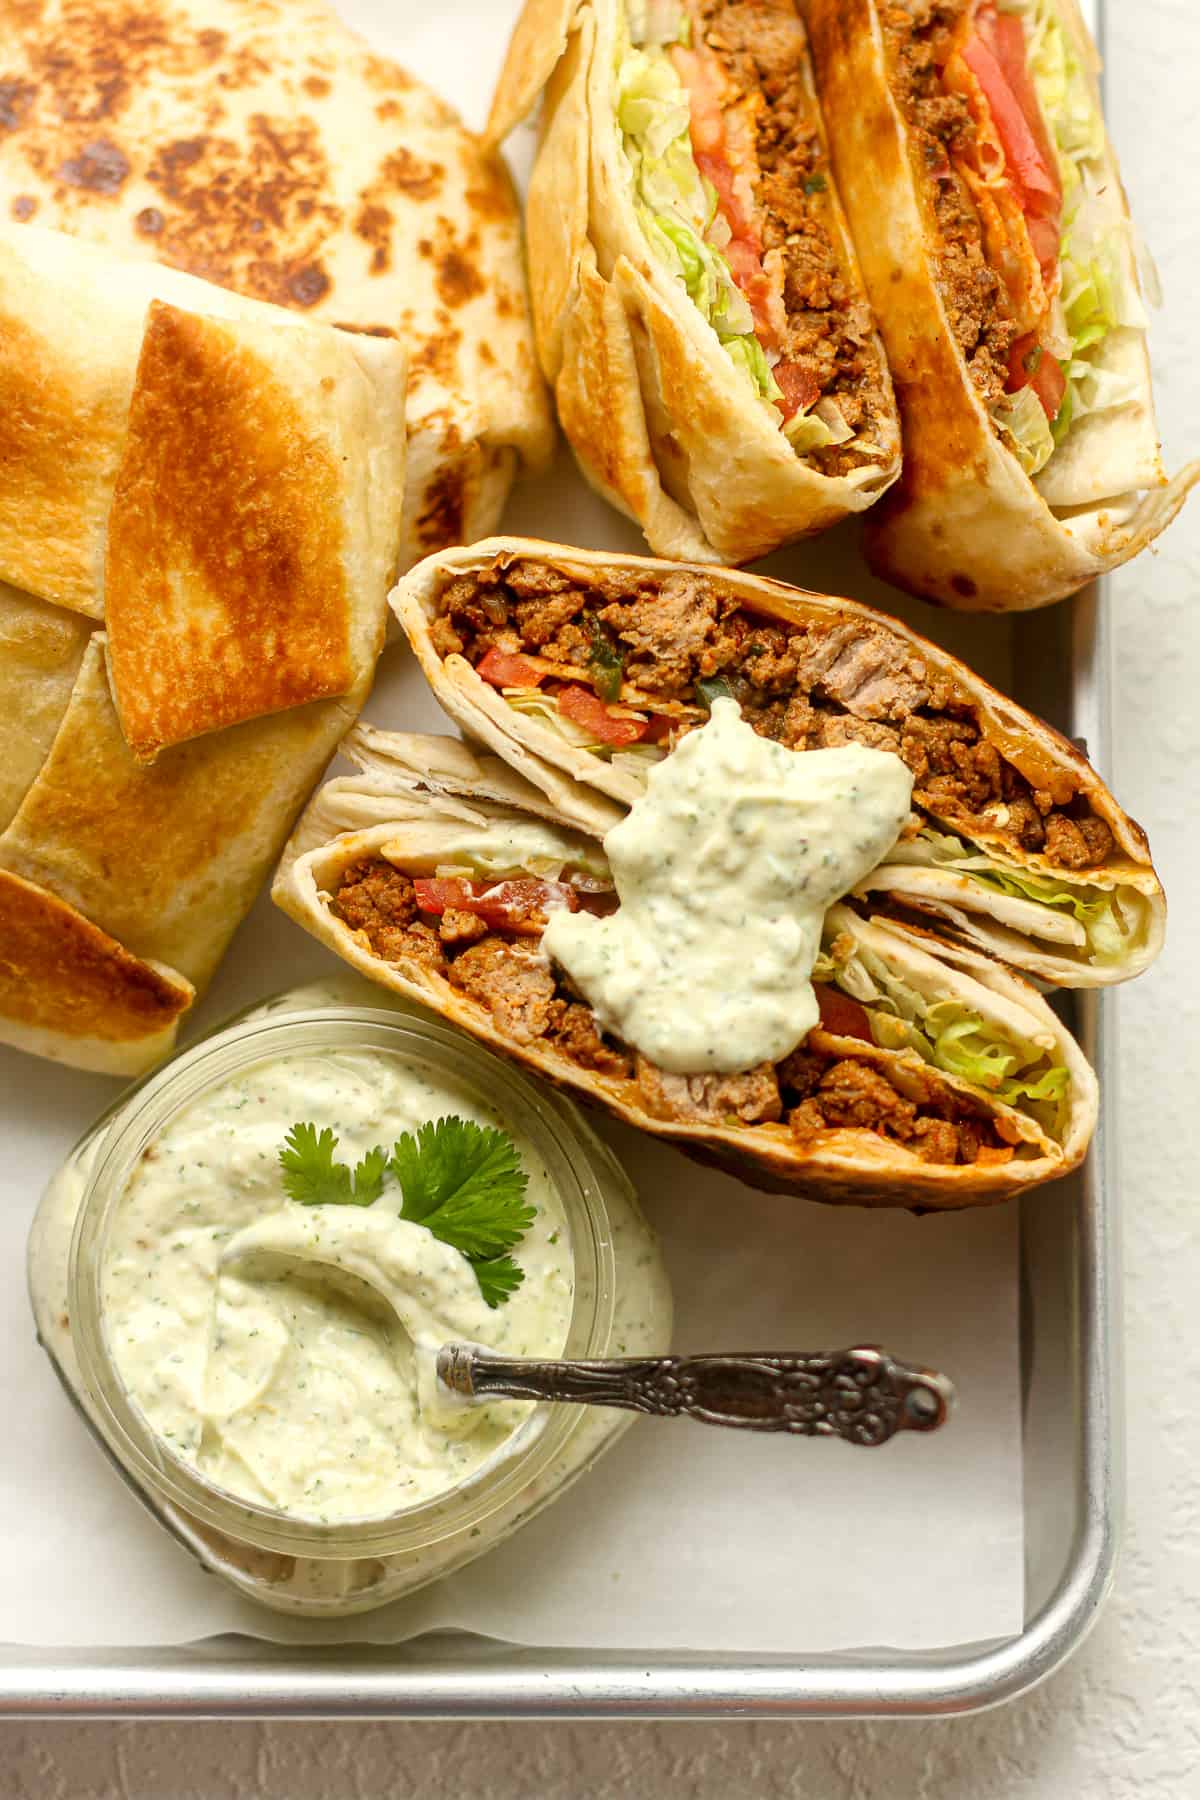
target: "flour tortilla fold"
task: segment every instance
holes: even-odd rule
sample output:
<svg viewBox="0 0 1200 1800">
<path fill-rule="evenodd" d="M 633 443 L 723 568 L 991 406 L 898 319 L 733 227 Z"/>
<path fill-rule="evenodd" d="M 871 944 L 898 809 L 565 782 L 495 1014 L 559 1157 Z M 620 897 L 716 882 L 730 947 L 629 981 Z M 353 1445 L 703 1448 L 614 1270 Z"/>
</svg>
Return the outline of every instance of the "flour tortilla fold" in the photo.
<svg viewBox="0 0 1200 1800">
<path fill-rule="evenodd" d="M 0 406 L 5 422 L 5 452 L 0 468 L 0 574 L 20 587 L 107 624 L 114 692 L 128 743 L 142 761 L 174 743 L 276 710 L 349 691 L 380 649 L 386 592 L 398 569 L 404 460 L 404 351 L 400 344 L 330 329 L 171 270 L 120 259 L 63 234 L 32 227 L 0 226 Z"/>
<path fill-rule="evenodd" d="M 922 983 L 1049 1047 L 1052 1060 L 1069 1071 L 1068 1097 L 1058 1130 L 1050 1136 L 1032 1119 L 949 1074 L 936 1078 L 1005 1121 L 1019 1148 L 1009 1163 L 933 1164 L 869 1130 L 828 1129 L 803 1146 L 784 1124 L 721 1124 L 664 1117 L 637 1081 L 584 1068 L 543 1039 L 521 1044 L 498 1029 L 490 1011 L 416 959 L 384 960 L 336 915 L 330 901 L 346 869 L 365 857 L 380 857 L 416 874 L 432 874 L 469 840 L 527 822 L 531 813 L 464 785 L 469 752 L 457 745 L 445 752 L 437 740 L 375 733 L 376 748 L 394 753 L 373 759 L 358 777 L 338 778 L 315 796 L 297 828 L 271 890 L 277 904 L 363 975 L 430 1009 L 575 1096 L 702 1159 L 718 1163 L 756 1186 L 825 1201 L 927 1208 L 949 1208 L 998 1201 L 1073 1168 L 1085 1153 L 1097 1116 L 1097 1085 L 1082 1052 L 1040 996 L 1023 981 L 976 953 L 956 949 L 951 964 L 936 941 L 885 922 L 851 918 L 850 930 L 918 987 Z M 913 1049 L 890 1050 L 817 1030 L 809 1045 L 835 1055 L 850 1055 L 891 1072 L 900 1091 L 919 1098 L 928 1079 L 927 1066 Z M 560 835 L 565 857 L 589 854 L 587 837 L 564 825 Z M 492 786 L 492 759 L 476 758 L 481 781 Z M 526 788 L 523 798 L 544 817 L 545 798 Z M 452 794 L 444 776 L 448 759 L 455 763 Z M 421 774 L 426 758 L 431 765 L 428 785 Z"/>
<path fill-rule="evenodd" d="M 534 325 L 543 370 L 555 393 L 561 423 L 586 478 L 606 499 L 640 524 L 652 548 L 665 556 L 742 563 L 869 507 L 897 477 L 900 451 L 899 428 L 882 348 L 873 329 L 886 415 L 873 435 L 883 455 L 843 476 L 827 477 L 796 452 L 682 285 L 654 255 L 638 220 L 615 116 L 613 74 L 621 0 L 529 0 L 515 30 L 486 133 L 496 143 L 509 133 L 544 92 L 540 145 L 528 192 L 526 224 Z M 830 224 L 851 290 L 862 290 L 854 249 L 834 192 Z"/>
<path fill-rule="evenodd" d="M 901 479 L 868 523 L 865 548 L 874 570 L 903 588 L 957 609 L 988 611 L 1029 610 L 1066 596 L 1137 554 L 1171 522 L 1200 476 L 1200 460 L 1189 463 L 1169 482 L 1160 461 L 1145 333 L 1131 329 L 1113 330 L 1102 347 L 1100 362 L 1131 377 L 1140 396 L 1133 405 L 1082 420 L 1033 481 L 999 437 L 968 371 L 939 293 L 934 256 L 935 228 L 907 126 L 890 87 L 880 20 L 881 0 L 808 0 L 813 52 L 839 186 L 887 351 L 903 423 L 904 457 Z M 1056 12 L 1090 78 L 1097 108 L 1096 55 L 1074 0 L 1056 0 Z M 1114 154 L 1106 139 L 1107 193 L 1122 218 L 1128 211 Z M 1130 280 L 1137 282 L 1128 242 L 1122 246 Z"/>
<path fill-rule="evenodd" d="M 408 346 L 407 462 L 400 566 L 444 545 L 494 530 L 515 473 L 549 460 L 553 426 L 533 347 L 522 261 L 519 207 L 507 170 L 438 95 L 352 32 L 325 0 L 147 0 L 131 12 L 126 0 L 0 1 L 0 217 L 59 229 L 129 259 L 165 265 L 316 322 Z"/>
<path fill-rule="evenodd" d="M 1014 898 L 935 861 L 886 864 L 885 879 L 868 878 L 861 891 L 936 921 L 940 929 L 1044 981 L 1071 987 L 1100 986 L 1132 977 L 1150 964 L 1162 946 L 1167 908 L 1143 830 L 1125 813 L 1086 758 L 1053 728 L 1004 697 L 966 666 L 898 621 L 851 600 L 821 595 L 745 572 L 696 567 L 695 574 L 766 622 L 861 622 L 952 684 L 959 699 L 976 711 L 982 736 L 1037 786 L 1080 794 L 1113 834 L 1114 849 L 1099 868 L 1068 869 L 1046 854 L 1016 847 L 999 831 L 952 821 L 945 827 L 962 839 L 971 862 L 983 855 L 993 869 L 1087 899 L 1112 894 L 1125 928 L 1119 950 L 1102 959 L 1080 942 L 1070 905 Z M 499 755 L 560 807 L 568 806 L 578 783 L 627 808 L 640 796 L 644 777 L 569 741 L 535 716 L 516 710 L 459 655 L 440 655 L 431 632 L 439 595 L 449 579 L 518 558 L 587 579 L 589 571 L 679 574 L 672 562 L 509 538 L 497 538 L 428 559 L 398 583 L 391 602 L 441 704 L 463 731 Z M 918 782 L 913 805 L 937 821 L 936 803 L 926 803 Z"/>
<path fill-rule="evenodd" d="M 62 1062 L 115 1075 L 139 1074 L 169 1052 L 182 1019 L 213 974 L 225 947 L 283 846 L 293 820 L 368 692 L 372 669 L 368 665 L 349 694 L 258 718 L 166 750 L 152 765 L 137 762 L 124 739 L 109 683 L 102 631 L 89 635 L 48 749 L 0 835 L 0 1042 Z M 67 656 L 57 624 L 74 616 L 46 607 L 40 643 L 44 656 Z M 0 751 L 23 737 L 20 712 L 0 720 Z"/>
</svg>

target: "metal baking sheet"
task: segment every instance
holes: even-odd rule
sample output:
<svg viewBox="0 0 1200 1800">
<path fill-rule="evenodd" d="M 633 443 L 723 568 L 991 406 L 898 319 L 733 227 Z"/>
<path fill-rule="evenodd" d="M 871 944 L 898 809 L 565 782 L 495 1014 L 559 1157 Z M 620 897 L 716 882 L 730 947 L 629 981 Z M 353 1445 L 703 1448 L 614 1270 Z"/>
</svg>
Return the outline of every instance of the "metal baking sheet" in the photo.
<svg viewBox="0 0 1200 1800">
<path fill-rule="evenodd" d="M 854 1717 L 965 1713 L 1003 1702 L 1032 1687 L 1070 1654 L 1094 1622 L 1112 1579 L 1121 1525 L 1121 1422 L 1118 1192 L 1114 1120 L 1118 1097 L 1115 1006 L 1103 997 L 1077 996 L 1070 1017 L 1100 1074 L 1105 1106 L 1091 1154 L 1077 1175 L 1020 1201 L 1021 1325 L 1026 1613 L 1021 1634 L 1003 1641 L 920 1655 L 865 1648 L 855 1655 L 727 1657 L 716 1651 L 686 1655 L 522 1649 L 460 1633 L 390 1647 L 293 1648 L 228 1637 L 166 1651 L 34 1651 L 0 1647 L 0 1713 L 19 1716 L 356 1717 Z M 851 533 L 840 531 L 769 560 L 770 572 L 817 587 L 855 594 L 897 611 L 990 675 L 1069 736 L 1082 739 L 1102 773 L 1108 767 L 1111 652 L 1107 595 L 1095 590 L 1040 614 L 1002 620 L 933 615 L 873 581 L 857 559 Z M 532 489 L 515 501 L 510 527 L 571 538 L 571 519 L 546 519 Z"/>
</svg>

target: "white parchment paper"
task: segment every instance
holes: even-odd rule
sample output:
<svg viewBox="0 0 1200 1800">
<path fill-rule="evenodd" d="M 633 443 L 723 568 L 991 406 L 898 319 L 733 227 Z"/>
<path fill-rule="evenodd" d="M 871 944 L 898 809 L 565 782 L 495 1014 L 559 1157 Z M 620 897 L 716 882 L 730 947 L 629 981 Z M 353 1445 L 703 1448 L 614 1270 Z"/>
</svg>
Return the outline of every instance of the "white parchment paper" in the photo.
<svg viewBox="0 0 1200 1800">
<path fill-rule="evenodd" d="M 833 1208 L 756 1193 L 617 1126 L 604 1127 L 663 1237 L 676 1295 L 678 1349 L 818 1348 L 871 1340 L 951 1374 L 961 1401 L 950 1427 L 931 1439 L 904 1438 L 874 1452 L 821 1441 L 769 1439 L 678 1422 L 640 1421 L 593 1473 L 516 1537 L 456 1576 L 377 1614 L 319 1627 L 265 1613 L 203 1573 L 137 1504 L 78 1419 L 35 1341 L 24 1285 L 25 1238 L 38 1196 L 62 1156 L 114 1093 L 113 1083 L 0 1050 L 0 1534 L 6 1570 L 0 1588 L 0 1641 L 34 1646 L 165 1645 L 232 1631 L 291 1641 L 398 1641 L 433 1627 L 457 1627 L 529 1645 L 814 1653 L 876 1646 L 928 1649 L 1016 1633 L 1022 1624 L 1023 1582 L 1016 1210 L 1004 1207 L 940 1218 Z M 514 12 L 509 0 L 443 0 L 437 9 L 357 0 L 344 6 L 351 20 L 480 123 Z M 246 1003 L 336 968 L 335 960 L 263 901 L 247 921 L 188 1039 Z M 509 510 L 508 529 L 585 544 L 643 549 L 637 534 L 588 493 L 564 453 L 549 480 L 521 488 Z M 843 529 L 771 560 L 772 573 L 897 607 L 897 595 L 870 580 Z M 446 729 L 406 650 L 389 651 L 368 715 L 383 726 Z M 904 601 L 903 614 L 1004 685 L 1008 637 L 1000 621 L 953 618 Z M 518 172 L 528 160 L 529 137 L 512 146 Z"/>
</svg>

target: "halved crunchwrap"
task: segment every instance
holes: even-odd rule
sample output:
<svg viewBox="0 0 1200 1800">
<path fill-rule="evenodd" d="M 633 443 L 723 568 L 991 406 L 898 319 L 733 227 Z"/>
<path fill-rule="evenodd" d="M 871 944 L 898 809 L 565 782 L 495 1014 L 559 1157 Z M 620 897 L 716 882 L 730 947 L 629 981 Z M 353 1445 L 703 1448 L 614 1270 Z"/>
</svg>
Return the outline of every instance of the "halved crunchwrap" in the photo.
<svg viewBox="0 0 1200 1800">
<path fill-rule="evenodd" d="M 1048 982 L 1073 988 L 1103 985 L 1135 975 L 1153 960 L 1163 941 L 1166 905 L 1143 835 L 1080 753 L 1054 730 L 1004 697 L 954 658 L 902 625 L 856 602 L 805 592 L 753 574 L 499 538 L 427 559 L 398 584 L 391 601 L 440 701 L 462 730 L 500 755 L 558 805 L 568 805 L 577 782 L 627 808 L 644 792 L 647 772 L 708 715 L 715 696 L 730 692 L 757 731 L 799 751 L 853 742 L 896 751 L 914 773 L 914 815 L 908 832 L 857 890 L 875 908 L 936 929 Z"/>
<path fill-rule="evenodd" d="M 1135 555 L 1171 521 L 1200 475 L 1200 461 L 1187 464 L 1169 483 L 1160 461 L 1135 234 L 1101 111 L 1096 53 L 1074 0 L 811 0 L 807 14 L 834 167 L 889 360 L 904 430 L 904 463 L 900 481 L 868 523 L 867 552 L 874 569 L 903 587 L 953 607 L 975 610 L 1025 609 L 1055 601 Z"/>
<path fill-rule="evenodd" d="M 408 349 L 405 502 L 399 553 L 403 568 L 431 550 L 494 530 L 516 472 L 545 465 L 552 447 L 552 419 L 536 361 L 524 280 L 518 201 L 506 168 L 434 91 L 358 37 L 328 0 L 175 0 L 130 6 L 129 0 L 0 0 L 0 218 L 59 229 L 129 259 L 179 270 L 315 322 L 402 344 Z"/>
<path fill-rule="evenodd" d="M 827 914 L 814 978 L 821 1019 L 789 1055 L 734 1075 L 669 1073 L 608 1030 L 541 943 L 555 914 L 610 916 L 616 899 L 609 862 L 594 838 L 611 817 L 607 801 L 578 793 L 574 828 L 547 816 L 545 796 L 493 758 L 448 741 L 355 731 L 344 746 L 361 771 L 321 790 L 301 822 L 273 887 L 276 903 L 361 972 L 433 1010 L 584 1100 L 766 1188 L 847 1203 L 947 1208 L 996 1201 L 1070 1170 L 1085 1153 L 1098 1110 L 1096 1082 L 1077 1044 L 1035 990 L 987 957 L 840 903 Z"/>
<path fill-rule="evenodd" d="M 556 394 L 561 422 L 586 476 L 603 495 L 638 521 L 658 554 L 741 563 L 868 507 L 897 477 L 901 441 L 891 383 L 831 174 L 803 26 L 793 0 L 765 0 L 752 8 L 729 0 L 527 0 L 493 104 L 488 135 L 499 141 L 545 92 L 540 147 L 530 186 L 526 220 L 535 329 L 543 369 Z"/>
</svg>

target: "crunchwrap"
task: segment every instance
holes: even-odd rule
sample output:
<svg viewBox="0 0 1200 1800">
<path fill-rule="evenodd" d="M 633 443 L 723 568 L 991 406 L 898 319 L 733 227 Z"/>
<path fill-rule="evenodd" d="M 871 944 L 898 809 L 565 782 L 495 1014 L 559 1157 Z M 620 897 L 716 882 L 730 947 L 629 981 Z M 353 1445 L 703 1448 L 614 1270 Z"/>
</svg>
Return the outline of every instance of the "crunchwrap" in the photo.
<svg viewBox="0 0 1200 1800">
<path fill-rule="evenodd" d="M 543 793 L 494 759 L 453 742 L 355 731 L 344 746 L 361 771 L 321 789 L 302 819 L 273 886 L 275 902 L 360 972 L 432 1010 L 584 1100 L 765 1188 L 845 1203 L 946 1208 L 997 1201 L 1069 1170 L 1083 1157 L 1097 1117 L 1097 1084 L 1078 1046 L 1035 990 L 987 957 L 841 904 L 830 908 L 815 972 L 822 1020 L 784 1061 L 732 1076 L 668 1074 L 607 1033 L 540 948 L 540 935 L 554 907 L 604 910 L 612 900 L 607 861 L 595 838 L 612 815 L 601 795 L 577 794 L 572 826 L 549 815 Z"/>
<path fill-rule="evenodd" d="M 877 572 L 910 591 L 968 610 L 1026 609 L 1059 599 L 1135 555 L 1173 519 L 1200 473 L 1194 460 L 1168 482 L 1160 458 L 1146 339 L 1147 318 L 1136 236 L 1102 116 L 1095 51 L 1074 0 L 808 0 L 813 53 L 838 181 L 890 363 L 903 425 L 902 477 L 867 524 L 867 554 Z"/>
<path fill-rule="evenodd" d="M 529 0 L 514 35 L 492 110 L 489 137 L 504 138 L 545 90 L 540 146 L 530 185 L 526 218 L 534 323 L 543 369 L 556 394 L 560 420 L 588 480 L 637 522 L 658 554 L 740 563 L 870 506 L 897 477 L 901 443 L 891 383 L 831 174 L 803 27 L 792 0 L 733 9 L 705 0 Z M 736 15 L 734 35 L 709 30 L 723 11 Z"/>
<path fill-rule="evenodd" d="M 0 577 L 0 625 L 0 1041 L 113 1075 L 136 1073 L 162 1057 L 283 844 L 294 817 L 365 697 L 383 639 L 388 587 L 399 561 L 404 470 L 404 351 L 398 342 L 334 330 L 153 264 L 124 261 L 63 234 L 29 226 L 0 228 Z"/>
<path fill-rule="evenodd" d="M 494 530 L 516 470 L 548 460 L 553 431 L 529 325 L 517 200 L 505 167 L 430 88 L 364 43 L 324 0 L 100 0 L 0 0 L 0 218 L 58 228 L 128 258 L 168 266 L 314 321 L 406 345 L 408 446 L 401 567 L 436 548 Z"/>
<path fill-rule="evenodd" d="M 567 806 L 576 783 L 627 807 L 644 791 L 647 772 L 688 729 L 706 720 L 714 695 L 731 692 L 755 728 L 799 751 L 854 741 L 899 752 L 915 775 L 912 829 L 858 889 L 874 908 L 942 932 L 1047 982 L 1073 987 L 1101 986 L 1133 976 L 1152 962 L 1164 939 L 1165 903 L 1144 836 L 1076 748 L 946 653 L 894 620 L 855 602 L 806 592 L 753 574 L 499 538 L 428 559 L 400 582 L 391 601 L 440 702 L 463 731 L 500 755 L 559 806 Z"/>
</svg>

